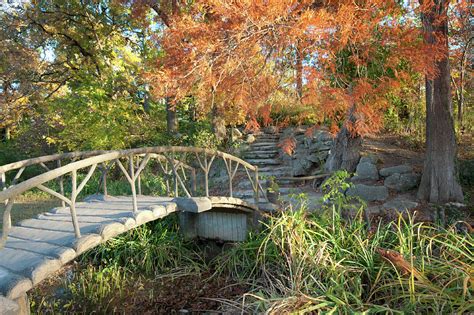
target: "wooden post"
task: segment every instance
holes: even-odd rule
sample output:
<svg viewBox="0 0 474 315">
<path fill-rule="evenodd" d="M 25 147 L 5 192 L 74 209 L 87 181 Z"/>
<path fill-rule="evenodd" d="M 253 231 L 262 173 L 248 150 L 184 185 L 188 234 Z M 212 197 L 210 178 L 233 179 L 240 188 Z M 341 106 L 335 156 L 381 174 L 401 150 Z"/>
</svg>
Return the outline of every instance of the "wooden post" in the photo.
<svg viewBox="0 0 474 315">
<path fill-rule="evenodd" d="M 191 170 L 192 186 L 192 195 L 194 196 L 196 195 L 197 185 L 196 173 L 195 169 L 193 169 Z"/>
<path fill-rule="evenodd" d="M 137 177 L 138 183 L 137 181 L 137 185 L 138 195 L 142 195 L 141 182 L 141 172 L 140 172 Z M 137 157 L 137 159 L 136 163 L 137 169 L 138 169 L 140 165 L 139 164 L 139 157 Z"/>
<path fill-rule="evenodd" d="M 6 175 L 5 173 L 1 173 L 0 184 L 0 188 L 1 190 L 5 190 L 6 188 Z"/>
<path fill-rule="evenodd" d="M 61 176 L 58 178 L 59 184 L 60 194 L 64 196 L 65 192 L 64 191 L 64 180 L 63 176 Z M 60 168 L 62 166 L 60 158 L 57 162 L 57 168 Z M 64 207 L 66 206 L 66 204 L 64 200 L 61 200 L 61 206 Z"/>
<path fill-rule="evenodd" d="M 76 208 L 75 207 L 77 195 L 77 170 L 73 170 L 72 173 L 72 188 L 71 197 L 70 212 L 72 217 L 72 221 L 76 238 L 80 238 L 81 234 L 79 224 L 77 218 Z"/>
<path fill-rule="evenodd" d="M 207 158 L 207 156 L 204 156 L 204 172 L 205 174 L 204 179 L 205 189 L 206 197 L 209 197 L 209 168 Z"/>
<path fill-rule="evenodd" d="M 209 197 L 209 190 L 208 175 L 209 171 L 207 170 L 205 170 L 205 174 L 204 179 L 205 189 L 206 197 Z"/>
<path fill-rule="evenodd" d="M 102 165 L 102 182 L 103 194 L 106 198 L 108 196 L 107 183 L 107 171 L 108 169 L 104 162 Z"/>
<path fill-rule="evenodd" d="M 133 159 L 133 155 L 130 155 L 129 158 L 129 169 L 131 181 L 130 183 L 131 187 L 132 195 L 133 208 L 133 212 L 136 213 L 138 210 L 137 196 L 135 182 L 135 173 Z"/>
<path fill-rule="evenodd" d="M 225 163 L 228 174 L 229 180 L 229 196 L 232 197 L 233 197 L 233 189 L 232 184 L 233 180 L 232 167 L 232 160 L 229 159 L 228 163 L 227 161 L 224 157 L 223 159 Z"/>
<path fill-rule="evenodd" d="M 177 174 L 175 165 L 172 163 L 175 163 L 171 160 L 170 159 L 171 166 L 172 164 L 172 169 L 174 178 L 175 192 L 175 197 L 179 197 L 179 193 L 178 180 L 178 176 Z"/>
<path fill-rule="evenodd" d="M 14 198 L 11 198 L 7 201 L 5 210 L 3 214 L 2 239 L 1 237 L 0 242 L 0 249 L 3 249 L 7 241 L 8 235 L 12 225 L 11 224 L 11 212 L 14 202 Z"/>
<path fill-rule="evenodd" d="M 5 173 L 1 173 L 0 182 L 0 188 L 1 190 L 5 190 L 7 188 L 6 185 L 6 175 Z M 5 205 L 7 205 L 8 204 L 8 200 L 5 200 Z"/>
</svg>

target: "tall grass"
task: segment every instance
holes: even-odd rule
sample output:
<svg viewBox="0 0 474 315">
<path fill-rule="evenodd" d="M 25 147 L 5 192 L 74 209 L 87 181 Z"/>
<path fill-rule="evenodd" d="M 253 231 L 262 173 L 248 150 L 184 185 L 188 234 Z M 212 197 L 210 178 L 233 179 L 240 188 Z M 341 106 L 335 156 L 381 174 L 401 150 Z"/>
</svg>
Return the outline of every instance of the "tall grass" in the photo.
<svg viewBox="0 0 474 315">
<path fill-rule="evenodd" d="M 294 211 L 284 211 L 275 216 L 268 216 L 261 232 L 216 259 L 217 273 L 228 274 L 251 283 L 254 289 L 242 299 L 242 306 L 249 312 L 283 313 L 288 312 L 302 313 L 315 311 L 345 313 L 362 312 L 457 313 L 474 312 L 474 276 L 473 235 L 458 233 L 454 226 L 446 229 L 421 223 L 414 223 L 413 218 L 400 216 L 398 221 L 368 230 L 362 206 L 354 219 L 342 219 L 340 205 L 333 203 L 327 206 L 323 214 L 309 213 L 303 207 Z M 382 257 L 388 249 L 400 255 L 391 260 Z M 337 197 L 339 190 L 331 190 L 332 198 Z"/>
<path fill-rule="evenodd" d="M 63 275 L 56 292 L 60 292 L 59 296 L 45 296 L 40 290 L 33 293 L 32 312 L 37 313 L 92 313 L 106 314 L 119 312 L 124 299 L 132 295 L 130 291 L 140 290 L 140 283 L 150 281 L 162 275 L 176 274 L 182 275 L 198 274 L 207 267 L 199 254 L 193 241 L 185 239 L 179 232 L 177 216 L 169 216 L 160 221 L 151 222 L 117 237 L 87 252 L 80 257 L 78 264 L 69 275 Z M 153 292 L 150 292 L 152 300 Z"/>
<path fill-rule="evenodd" d="M 251 289 L 237 301 L 220 300 L 228 306 L 232 305 L 247 313 L 336 313 L 340 314 L 365 313 L 387 313 L 458 314 L 474 312 L 474 236 L 460 231 L 454 225 L 446 228 L 421 222 L 415 223 L 414 217 L 400 215 L 397 220 L 388 224 L 369 227 L 364 212 L 364 205 L 343 195 L 347 174 L 339 173 L 327 182 L 323 212 L 310 212 L 302 195 L 297 209 L 290 208 L 264 218 L 262 229 L 250 235 L 246 241 L 234 245 L 209 262 L 205 262 L 197 244 L 182 237 L 176 217 L 169 217 L 159 222 L 151 223 L 108 242 L 85 254 L 80 262 L 83 267 L 65 284 L 70 302 L 63 303 L 63 310 L 110 312 L 117 311 L 117 302 L 126 297 L 126 292 L 144 277 L 149 281 L 163 275 L 179 272 L 198 274 L 213 272 L 215 276 L 228 278 L 230 282 L 243 282 Z M 349 217 L 343 213 L 356 209 L 355 215 Z M 36 309 L 42 309 L 40 302 Z"/>
<path fill-rule="evenodd" d="M 165 273 L 180 268 L 184 268 L 197 271 L 201 268 L 203 261 L 192 241 L 184 238 L 179 232 L 178 220 L 176 216 L 169 216 L 162 220 L 156 222 L 141 226 L 131 231 L 126 234 L 113 239 L 82 256 L 82 262 L 88 262 L 97 265 L 118 265 L 130 272 L 136 272 L 146 275 L 155 275 L 159 273 Z"/>
</svg>

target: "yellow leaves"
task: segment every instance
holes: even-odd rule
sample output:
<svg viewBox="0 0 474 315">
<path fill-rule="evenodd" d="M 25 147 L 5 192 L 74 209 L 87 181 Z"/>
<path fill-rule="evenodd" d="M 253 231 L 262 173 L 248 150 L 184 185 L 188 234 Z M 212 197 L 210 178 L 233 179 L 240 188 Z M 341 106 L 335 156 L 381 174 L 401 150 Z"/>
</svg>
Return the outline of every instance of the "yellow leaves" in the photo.
<svg viewBox="0 0 474 315">
<path fill-rule="evenodd" d="M 53 145 L 54 145 L 58 143 L 57 139 L 53 137 L 48 136 L 44 136 L 44 140 L 48 143 L 46 144 Z"/>
</svg>

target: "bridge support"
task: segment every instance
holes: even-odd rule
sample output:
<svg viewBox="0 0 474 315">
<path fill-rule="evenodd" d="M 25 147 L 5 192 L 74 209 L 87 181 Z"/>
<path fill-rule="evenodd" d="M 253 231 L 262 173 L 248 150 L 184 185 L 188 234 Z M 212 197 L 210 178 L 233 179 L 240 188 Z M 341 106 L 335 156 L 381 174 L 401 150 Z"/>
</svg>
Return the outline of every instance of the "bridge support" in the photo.
<svg viewBox="0 0 474 315">
<path fill-rule="evenodd" d="M 228 198 L 213 197 L 209 198 L 197 197 L 199 198 L 175 198 L 173 201 L 177 203 L 178 208 L 181 212 L 179 213 L 180 225 L 181 230 L 185 237 L 190 238 L 202 237 L 201 238 L 225 241 L 240 242 L 245 240 L 248 234 L 249 229 L 254 227 L 254 213 L 255 211 L 230 203 Z"/>
</svg>

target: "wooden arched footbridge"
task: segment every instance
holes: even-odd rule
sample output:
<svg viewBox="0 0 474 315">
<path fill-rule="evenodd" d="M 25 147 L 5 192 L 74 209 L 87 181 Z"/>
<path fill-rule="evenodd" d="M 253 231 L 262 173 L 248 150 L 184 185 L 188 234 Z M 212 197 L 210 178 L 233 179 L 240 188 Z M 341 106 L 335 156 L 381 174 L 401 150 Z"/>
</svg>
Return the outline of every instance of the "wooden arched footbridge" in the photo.
<svg viewBox="0 0 474 315">
<path fill-rule="evenodd" d="M 28 313 L 29 308 L 26 296 L 27 291 L 85 251 L 122 233 L 175 212 L 179 212 L 182 229 L 189 237 L 201 236 L 206 238 L 239 241 L 245 239 L 248 228 L 255 223 L 261 193 L 265 195 L 259 181 L 258 168 L 235 156 L 222 152 L 203 148 L 166 146 L 114 151 L 95 151 L 66 153 L 40 157 L 0 166 L 1 185 L 0 202 L 5 203 L 2 232 L 0 243 L 0 314 Z M 31 189 L 38 189 L 60 200 L 62 206 L 51 211 L 23 221 L 12 227 L 11 214 L 16 198 Z M 164 179 L 166 190 L 165 196 L 143 196 L 141 179 L 145 170 L 150 174 Z M 233 196 L 234 183 L 238 180 L 248 180 L 254 192 L 253 202 L 246 202 Z M 112 196 L 108 194 L 107 183 L 111 176 L 116 180 L 124 179 L 130 187 L 131 194 L 127 196 Z M 220 182 L 213 187 L 210 175 L 213 165 L 220 160 L 220 165 L 225 165 L 227 185 Z M 92 178 L 99 177 L 101 194 L 86 197 L 81 202 L 81 193 Z M 26 168 L 42 168 L 42 173 L 25 180 L 21 180 Z"/>
</svg>

